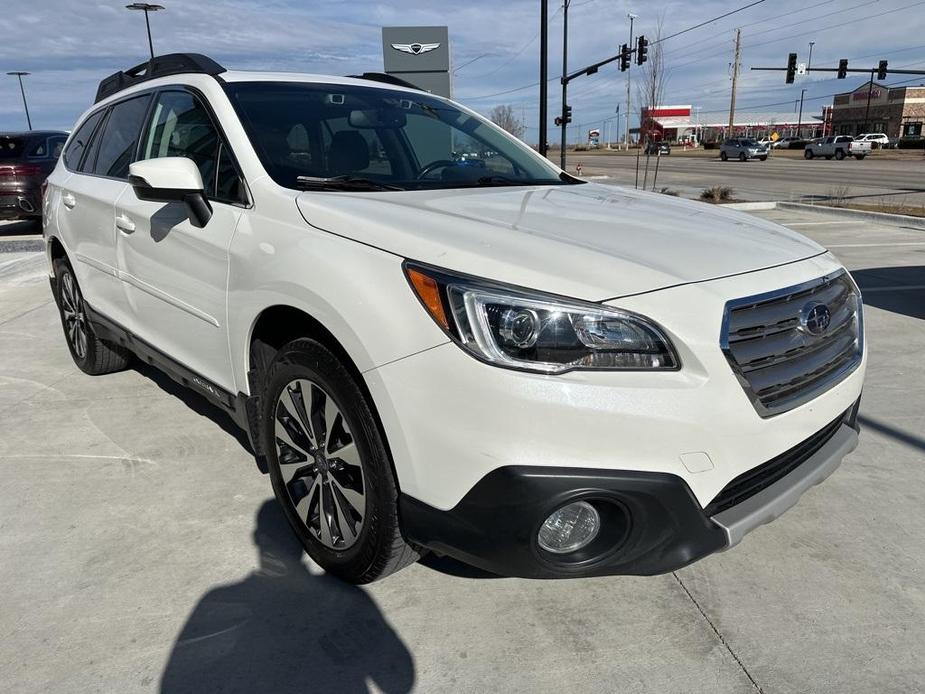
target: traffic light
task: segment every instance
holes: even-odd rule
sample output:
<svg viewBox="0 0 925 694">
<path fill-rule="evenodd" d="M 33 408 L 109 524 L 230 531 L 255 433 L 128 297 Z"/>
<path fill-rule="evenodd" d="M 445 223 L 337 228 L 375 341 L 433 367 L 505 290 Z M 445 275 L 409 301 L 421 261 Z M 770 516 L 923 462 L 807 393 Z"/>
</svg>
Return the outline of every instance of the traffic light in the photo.
<svg viewBox="0 0 925 694">
<path fill-rule="evenodd" d="M 631 52 L 629 46 L 626 44 L 622 44 L 620 48 L 620 59 L 619 68 L 621 72 L 626 71 L 630 66 L 630 60 Z"/>
<path fill-rule="evenodd" d="M 845 79 L 847 75 L 848 63 L 848 59 L 840 59 L 837 74 L 837 79 Z"/>
<path fill-rule="evenodd" d="M 797 53 L 789 53 L 788 59 L 788 63 L 786 73 L 786 83 L 791 85 L 794 81 L 796 72 Z"/>
<path fill-rule="evenodd" d="M 636 63 L 641 66 L 646 63 L 649 43 L 647 39 L 641 34 L 638 38 L 636 53 Z"/>
<path fill-rule="evenodd" d="M 560 127 L 562 124 L 562 119 L 560 116 L 556 116 L 554 120 L 554 123 L 556 127 Z"/>
<path fill-rule="evenodd" d="M 887 76 L 888 60 L 881 60 L 878 67 L 877 78 L 879 80 L 885 80 Z"/>
<path fill-rule="evenodd" d="M 567 124 L 571 123 L 572 119 L 572 106 L 566 105 L 563 110 L 564 121 L 566 125 Z"/>
</svg>

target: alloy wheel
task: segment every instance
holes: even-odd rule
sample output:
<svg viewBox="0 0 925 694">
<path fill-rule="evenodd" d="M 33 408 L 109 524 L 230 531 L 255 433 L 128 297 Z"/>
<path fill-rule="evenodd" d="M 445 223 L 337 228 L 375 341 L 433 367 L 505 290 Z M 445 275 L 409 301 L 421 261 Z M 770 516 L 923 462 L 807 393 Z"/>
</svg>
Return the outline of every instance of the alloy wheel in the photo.
<svg viewBox="0 0 925 694">
<path fill-rule="evenodd" d="M 288 383 L 279 394 L 274 408 L 276 451 L 283 484 L 299 518 L 313 536 L 328 549 L 342 551 L 355 544 L 363 526 L 366 513 L 366 483 L 362 460 L 345 418 L 333 398 L 323 387 L 308 379 L 296 379 Z"/>
<path fill-rule="evenodd" d="M 87 322 L 84 304 L 80 291 L 70 272 L 65 272 L 61 278 L 61 308 L 64 318 L 65 329 L 68 341 L 78 358 L 82 359 L 86 356 L 88 344 Z"/>
</svg>

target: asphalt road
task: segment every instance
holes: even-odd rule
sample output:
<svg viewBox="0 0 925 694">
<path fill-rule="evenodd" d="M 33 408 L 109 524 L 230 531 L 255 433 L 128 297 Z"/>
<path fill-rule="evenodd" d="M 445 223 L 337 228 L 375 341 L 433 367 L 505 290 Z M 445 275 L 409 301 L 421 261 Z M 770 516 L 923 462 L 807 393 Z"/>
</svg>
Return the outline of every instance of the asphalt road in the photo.
<svg viewBox="0 0 925 694">
<path fill-rule="evenodd" d="M 0 253 L 0 663 L 4 692 L 109 692 L 512 692 L 793 693 L 886 694 L 925 691 L 925 408 L 925 232 L 814 214 L 761 212 L 824 243 L 847 263 L 864 290 L 871 363 L 861 409 L 861 445 L 825 483 L 807 492 L 796 507 L 773 523 L 756 530 L 736 548 L 665 576 L 600 578 L 549 582 L 487 577 L 445 560 L 431 558 L 370 587 L 351 587 L 326 577 L 304 559 L 272 501 L 269 486 L 224 414 L 147 366 L 93 379 L 73 367 L 49 291 L 42 254 L 18 250 Z"/>
<path fill-rule="evenodd" d="M 731 187 L 735 198 L 750 201 L 782 200 L 789 201 L 823 200 L 835 197 L 866 204 L 925 205 L 925 156 L 898 160 L 879 160 L 875 154 L 860 161 L 849 159 L 841 161 L 820 159 L 808 160 L 772 156 L 767 161 L 723 162 L 717 158 L 668 156 L 659 158 L 656 188 L 669 187 L 688 197 L 697 197 L 704 188 L 717 185 Z M 604 175 L 623 185 L 634 186 L 636 178 L 636 160 L 635 156 L 598 154 L 582 157 L 581 153 L 570 153 L 568 161 L 569 171 L 579 162 L 583 163 L 583 176 Z M 656 157 L 650 157 L 647 189 L 651 189 L 655 173 Z M 639 185 L 645 178 L 645 157 L 640 157 Z"/>
</svg>

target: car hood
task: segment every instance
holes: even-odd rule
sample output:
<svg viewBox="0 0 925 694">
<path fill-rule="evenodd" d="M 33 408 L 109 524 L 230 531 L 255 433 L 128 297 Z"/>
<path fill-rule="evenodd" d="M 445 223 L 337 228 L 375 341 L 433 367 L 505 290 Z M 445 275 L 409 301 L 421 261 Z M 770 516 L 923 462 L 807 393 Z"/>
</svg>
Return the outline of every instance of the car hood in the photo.
<svg viewBox="0 0 925 694">
<path fill-rule="evenodd" d="M 824 248 L 779 225 L 730 209 L 659 194 L 591 183 L 579 185 L 480 188 L 443 190 L 363 193 L 343 192 L 304 192 L 295 199 L 302 216 L 312 226 L 414 260 L 494 280 L 595 301 L 758 270 L 801 260 L 824 252 Z"/>
</svg>

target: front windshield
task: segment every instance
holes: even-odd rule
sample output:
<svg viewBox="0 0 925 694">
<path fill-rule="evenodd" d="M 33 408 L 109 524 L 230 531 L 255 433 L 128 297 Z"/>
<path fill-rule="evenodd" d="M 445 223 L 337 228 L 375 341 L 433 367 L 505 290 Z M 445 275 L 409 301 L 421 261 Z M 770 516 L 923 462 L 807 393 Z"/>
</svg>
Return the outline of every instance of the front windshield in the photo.
<svg viewBox="0 0 925 694">
<path fill-rule="evenodd" d="M 409 190 L 497 185 L 552 185 L 573 182 L 536 154 L 483 119 L 429 94 L 350 85 L 266 82 L 229 83 L 226 88 L 255 149 L 269 175 L 282 186 L 299 189 L 312 180 L 346 177 L 381 185 L 383 189 Z"/>
</svg>

